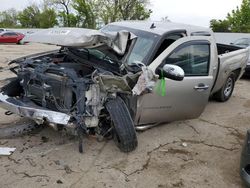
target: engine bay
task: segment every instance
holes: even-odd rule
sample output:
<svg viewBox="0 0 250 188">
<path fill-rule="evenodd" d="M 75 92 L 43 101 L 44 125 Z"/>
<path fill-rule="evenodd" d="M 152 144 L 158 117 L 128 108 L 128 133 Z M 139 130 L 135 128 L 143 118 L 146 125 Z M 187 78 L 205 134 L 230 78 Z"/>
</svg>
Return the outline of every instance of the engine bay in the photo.
<svg viewBox="0 0 250 188">
<path fill-rule="evenodd" d="M 152 83 L 156 78 L 152 72 L 145 65 L 140 72 L 135 73 L 129 71 L 121 61 L 121 57 L 110 52 L 108 48 L 101 49 L 94 49 L 62 48 L 58 51 L 44 53 L 17 59 L 9 63 L 14 65 L 10 70 L 17 76 L 3 87 L 0 94 L 1 99 L 7 104 L 6 109 L 21 116 L 30 118 L 40 125 L 48 125 L 57 130 L 65 130 L 68 134 L 78 135 L 82 143 L 82 136 L 83 134 L 91 134 L 100 138 L 109 137 L 114 135 L 112 123 L 117 116 L 126 117 L 121 114 L 125 114 L 134 132 L 133 120 L 136 114 L 137 106 L 137 97 L 145 92 L 151 92 L 153 87 Z M 116 115 L 118 106 L 122 108 L 123 112 Z"/>
<path fill-rule="evenodd" d="M 23 88 L 24 92 L 24 96 L 30 99 L 39 105 L 48 109 L 55 110 L 66 113 L 71 113 L 76 107 L 79 113 L 83 113 L 80 107 L 77 107 L 77 103 L 82 106 L 85 100 L 84 93 L 89 89 L 89 85 L 93 84 L 91 80 L 91 73 L 93 72 L 93 68 L 87 67 L 78 63 L 69 63 L 64 61 L 62 56 L 61 61 L 60 61 L 47 57 L 42 58 L 34 60 L 27 60 L 21 63 L 20 69 L 18 70 L 17 75 L 21 81 L 20 83 Z"/>
<path fill-rule="evenodd" d="M 125 70 L 120 70 L 118 58 L 114 59 L 113 55 L 106 56 L 108 55 L 97 54 L 97 52 L 80 49 L 71 49 L 67 48 L 51 53 L 23 59 L 13 62 L 18 65 L 11 69 L 17 76 L 18 88 L 21 88 L 16 96 L 26 102 L 31 102 L 40 107 L 54 111 L 70 115 L 73 126 L 75 128 L 79 125 L 81 125 L 85 131 L 100 125 L 100 113 L 103 117 L 104 103 L 111 98 L 115 98 L 118 93 L 121 94 L 131 95 L 131 91 L 140 75 L 134 74 L 127 74 Z"/>
</svg>

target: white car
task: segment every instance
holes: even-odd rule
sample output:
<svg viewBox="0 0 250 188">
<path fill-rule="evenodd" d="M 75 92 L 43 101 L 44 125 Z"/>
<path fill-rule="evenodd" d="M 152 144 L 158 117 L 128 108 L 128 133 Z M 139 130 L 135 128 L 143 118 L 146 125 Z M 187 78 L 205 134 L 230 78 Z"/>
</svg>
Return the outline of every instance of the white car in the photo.
<svg viewBox="0 0 250 188">
<path fill-rule="evenodd" d="M 1 28 L 0 29 L 0 33 L 8 30 Z"/>
</svg>

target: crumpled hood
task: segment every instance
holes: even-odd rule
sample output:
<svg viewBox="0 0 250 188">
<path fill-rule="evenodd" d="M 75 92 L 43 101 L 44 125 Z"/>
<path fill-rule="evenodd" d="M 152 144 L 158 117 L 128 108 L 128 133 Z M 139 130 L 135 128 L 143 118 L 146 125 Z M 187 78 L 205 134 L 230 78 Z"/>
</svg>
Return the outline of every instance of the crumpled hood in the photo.
<svg viewBox="0 0 250 188">
<path fill-rule="evenodd" d="M 32 42 L 50 44 L 68 47 L 85 47 L 89 48 L 104 44 L 108 45 L 110 47 L 117 53 L 120 55 L 124 55 L 127 47 L 128 41 L 137 38 L 133 33 L 127 31 L 111 32 L 102 32 L 98 30 L 87 29 L 83 28 L 52 28 L 50 29 L 45 29 L 25 36 L 22 42 Z"/>
</svg>

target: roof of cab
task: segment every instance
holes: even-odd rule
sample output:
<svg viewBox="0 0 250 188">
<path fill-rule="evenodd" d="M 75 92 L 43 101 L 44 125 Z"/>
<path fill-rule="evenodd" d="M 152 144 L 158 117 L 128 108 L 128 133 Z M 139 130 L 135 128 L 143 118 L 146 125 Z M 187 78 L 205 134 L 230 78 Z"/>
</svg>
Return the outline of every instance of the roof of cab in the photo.
<svg viewBox="0 0 250 188">
<path fill-rule="evenodd" d="M 156 21 L 123 21 L 119 22 L 110 23 L 111 26 L 112 25 L 124 27 L 141 30 L 149 32 L 160 35 L 162 35 L 170 31 L 177 30 L 186 30 L 188 35 L 190 35 L 190 33 L 197 32 L 207 32 L 211 34 L 212 34 L 212 30 L 208 28 L 190 25 L 185 24 L 175 23 L 167 21 L 160 21 L 162 22 Z M 152 24 L 154 24 L 154 28 L 151 28 Z"/>
</svg>

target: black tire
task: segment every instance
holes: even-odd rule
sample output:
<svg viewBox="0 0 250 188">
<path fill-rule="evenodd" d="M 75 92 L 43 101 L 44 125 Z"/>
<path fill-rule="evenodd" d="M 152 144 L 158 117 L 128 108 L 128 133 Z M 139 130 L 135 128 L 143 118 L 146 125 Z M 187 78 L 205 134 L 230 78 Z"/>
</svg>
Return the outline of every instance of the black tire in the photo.
<svg viewBox="0 0 250 188">
<path fill-rule="evenodd" d="M 120 97 L 117 97 L 116 99 L 108 101 L 105 106 L 111 118 L 112 124 L 113 122 L 114 132 L 114 140 L 119 149 L 123 152 L 129 152 L 134 151 L 138 144 L 137 137 L 133 121 L 131 117 L 127 107 L 124 102 Z"/>
<path fill-rule="evenodd" d="M 22 135 L 30 132 L 38 128 L 38 125 L 32 120 L 25 118 L 21 118 L 18 122 L 14 123 L 12 123 L 4 125 L 0 125 L 0 139 L 11 138 L 13 138 L 17 136 L 21 136 Z"/>
<path fill-rule="evenodd" d="M 235 84 L 235 75 L 232 71 L 232 73 L 230 73 L 223 86 L 218 92 L 216 92 L 214 96 L 217 101 L 221 102 L 225 102 L 230 99 L 231 96 L 233 92 Z"/>
<path fill-rule="evenodd" d="M 16 44 L 21 45 L 25 44 L 23 42 L 22 43 L 20 39 Z"/>
</svg>

